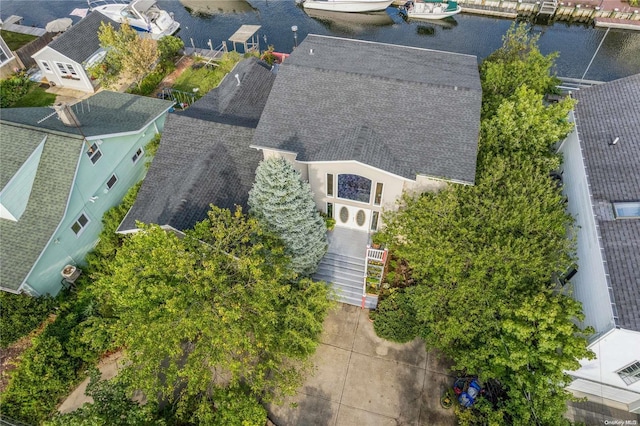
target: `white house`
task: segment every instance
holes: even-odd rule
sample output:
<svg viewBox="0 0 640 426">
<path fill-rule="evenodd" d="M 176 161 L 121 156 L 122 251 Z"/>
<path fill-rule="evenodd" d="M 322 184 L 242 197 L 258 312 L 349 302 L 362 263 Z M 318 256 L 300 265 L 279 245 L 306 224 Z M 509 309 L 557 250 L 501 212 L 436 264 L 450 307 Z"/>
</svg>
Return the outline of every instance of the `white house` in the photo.
<svg viewBox="0 0 640 426">
<path fill-rule="evenodd" d="M 481 87 L 476 56 L 467 55 L 396 45 L 315 35 L 309 35 L 280 67 L 270 95 L 252 141 L 252 146 L 262 151 L 265 158 L 280 156 L 289 160 L 311 186 L 318 209 L 336 219 L 336 230 L 332 233 L 328 255 L 321 264 L 316 278 L 331 282 L 340 289 L 341 301 L 360 305 L 363 295 L 362 270 L 369 233 L 380 229 L 382 213 L 385 209 L 395 209 L 401 194 L 436 190 L 450 183 L 473 185 L 475 180 L 481 103 Z M 376 302 L 363 302 L 372 308 Z"/>
<path fill-rule="evenodd" d="M 90 78 L 87 72 L 88 68 L 102 60 L 106 52 L 100 46 L 98 34 L 101 23 L 110 24 L 117 30 L 121 25 L 98 12 L 92 12 L 68 30 L 57 37 L 51 43 L 32 55 L 43 75 L 52 85 L 93 93 L 97 87 L 98 83 Z"/>
<path fill-rule="evenodd" d="M 574 94 L 578 102 L 572 115 L 576 128 L 559 147 L 564 159 L 562 177 L 569 210 L 577 222 L 578 270 L 569 280 L 574 297 L 582 303 L 586 318 L 583 325 L 592 326 L 596 332 L 589 342 L 589 348 L 595 352 L 597 359 L 582 362 L 579 370 L 571 373 L 575 379 L 568 388 L 578 396 L 617 408 L 640 414 L 640 74 L 578 91 Z"/>
</svg>

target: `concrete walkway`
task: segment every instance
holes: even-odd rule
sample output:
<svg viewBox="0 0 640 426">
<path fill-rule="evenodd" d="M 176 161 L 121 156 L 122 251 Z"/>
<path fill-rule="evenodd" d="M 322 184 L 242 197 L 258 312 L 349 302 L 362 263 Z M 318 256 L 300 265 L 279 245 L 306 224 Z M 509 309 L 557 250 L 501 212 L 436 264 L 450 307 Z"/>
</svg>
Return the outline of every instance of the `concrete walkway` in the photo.
<svg viewBox="0 0 640 426">
<path fill-rule="evenodd" d="M 90 381 L 88 376 L 65 400 L 58 408 L 59 412 L 64 414 L 72 412 L 81 407 L 86 403 L 92 403 L 94 402 L 92 397 L 85 395 L 86 388 Z M 101 373 L 101 378 L 104 380 L 108 380 L 116 376 L 121 365 L 122 356 L 123 356 L 122 352 L 117 352 L 100 361 L 97 367 Z"/>
<path fill-rule="evenodd" d="M 443 409 L 438 402 L 442 393 L 453 384 L 454 377 L 448 374 L 448 365 L 433 352 L 426 352 L 424 343 L 418 340 L 405 344 L 396 344 L 377 338 L 368 317 L 368 311 L 354 306 L 342 304 L 326 318 L 320 345 L 313 359 L 316 374 L 308 378 L 296 396 L 289 398 L 281 405 L 269 407 L 270 418 L 276 426 L 299 425 L 345 425 L 389 426 L 394 425 L 457 425 L 453 411 Z"/>
</svg>

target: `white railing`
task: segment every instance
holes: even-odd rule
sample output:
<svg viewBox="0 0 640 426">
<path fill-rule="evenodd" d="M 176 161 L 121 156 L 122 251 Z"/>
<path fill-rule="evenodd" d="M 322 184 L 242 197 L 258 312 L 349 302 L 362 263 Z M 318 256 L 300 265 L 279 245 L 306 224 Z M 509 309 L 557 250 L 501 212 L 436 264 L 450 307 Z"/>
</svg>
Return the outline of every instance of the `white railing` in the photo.
<svg viewBox="0 0 640 426">
<path fill-rule="evenodd" d="M 364 308 L 368 285 L 371 285 L 375 288 L 376 292 L 379 291 L 382 281 L 386 262 L 388 254 L 388 249 L 373 249 L 367 246 L 365 261 L 365 275 L 363 281 L 362 306 Z"/>
</svg>

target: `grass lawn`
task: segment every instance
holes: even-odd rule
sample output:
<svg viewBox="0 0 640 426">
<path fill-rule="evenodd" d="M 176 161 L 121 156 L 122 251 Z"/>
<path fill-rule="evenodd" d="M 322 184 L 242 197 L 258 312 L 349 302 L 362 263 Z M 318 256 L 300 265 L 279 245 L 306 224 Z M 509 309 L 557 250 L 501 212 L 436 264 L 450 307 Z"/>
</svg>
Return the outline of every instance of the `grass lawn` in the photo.
<svg viewBox="0 0 640 426">
<path fill-rule="evenodd" d="M 202 96 L 217 86 L 224 77 L 243 57 L 236 52 L 228 52 L 219 63 L 217 67 L 213 67 L 188 68 L 178 77 L 172 87 L 177 90 L 191 93 L 194 88 L 199 88 L 198 95 Z"/>
<path fill-rule="evenodd" d="M 4 30 L 0 30 L 0 34 L 10 49 L 14 51 L 23 46 L 36 39 L 37 37 L 32 35 L 17 33 L 9 31 Z"/>
<path fill-rule="evenodd" d="M 38 84 L 34 83 L 29 90 L 26 95 L 16 102 L 12 107 L 34 107 L 49 106 L 54 104 L 56 98 L 55 94 L 45 92 L 45 89 L 41 88 Z"/>
</svg>

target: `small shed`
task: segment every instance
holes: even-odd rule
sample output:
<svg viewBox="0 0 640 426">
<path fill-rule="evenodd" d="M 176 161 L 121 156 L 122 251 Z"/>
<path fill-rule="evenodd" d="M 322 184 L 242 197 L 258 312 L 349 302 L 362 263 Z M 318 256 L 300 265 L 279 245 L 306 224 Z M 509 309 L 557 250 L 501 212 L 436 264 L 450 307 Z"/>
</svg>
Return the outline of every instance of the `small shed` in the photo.
<svg viewBox="0 0 640 426">
<path fill-rule="evenodd" d="M 244 48 L 244 53 L 260 50 L 259 43 L 259 37 L 257 34 L 258 30 L 262 27 L 259 25 L 242 25 L 229 39 L 233 44 L 233 50 L 237 51 L 236 47 L 236 43 L 241 43 Z"/>
</svg>

